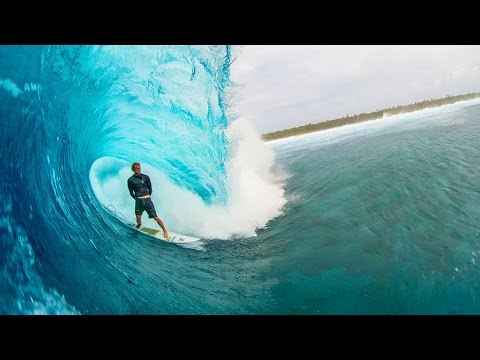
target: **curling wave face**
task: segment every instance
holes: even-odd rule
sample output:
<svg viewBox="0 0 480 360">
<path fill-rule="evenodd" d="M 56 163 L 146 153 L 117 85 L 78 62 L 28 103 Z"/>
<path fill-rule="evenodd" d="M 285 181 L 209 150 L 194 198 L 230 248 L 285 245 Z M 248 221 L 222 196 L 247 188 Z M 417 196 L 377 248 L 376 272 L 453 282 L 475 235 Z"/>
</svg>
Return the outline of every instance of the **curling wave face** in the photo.
<svg viewBox="0 0 480 360">
<path fill-rule="evenodd" d="M 127 192 L 126 181 L 131 174 L 130 165 L 132 161 L 141 161 L 143 171 L 152 177 L 156 209 L 171 229 L 207 238 L 229 239 L 234 237 L 255 235 L 255 231 L 280 213 L 285 200 L 280 179 L 273 175 L 274 152 L 263 145 L 255 132 L 245 120 L 233 120 L 228 111 L 230 64 L 232 60 L 232 47 L 225 46 L 0 46 L 1 164 L 6 178 L 0 185 L 2 204 L 0 208 L 1 263 L 3 273 L 1 286 L 7 290 L 0 303 L 0 313 L 75 313 L 80 310 L 64 299 L 73 299 L 85 313 L 85 303 L 97 300 L 98 309 L 116 313 L 126 311 L 121 305 L 105 305 L 98 299 L 105 287 L 112 287 L 116 280 L 113 258 L 105 255 L 124 233 L 124 226 L 112 220 L 108 205 L 133 218 L 133 203 Z M 99 266 L 99 259 L 108 262 L 109 267 Z M 94 286 L 92 278 L 104 279 Z M 89 278 L 86 269 L 94 269 Z"/>
</svg>

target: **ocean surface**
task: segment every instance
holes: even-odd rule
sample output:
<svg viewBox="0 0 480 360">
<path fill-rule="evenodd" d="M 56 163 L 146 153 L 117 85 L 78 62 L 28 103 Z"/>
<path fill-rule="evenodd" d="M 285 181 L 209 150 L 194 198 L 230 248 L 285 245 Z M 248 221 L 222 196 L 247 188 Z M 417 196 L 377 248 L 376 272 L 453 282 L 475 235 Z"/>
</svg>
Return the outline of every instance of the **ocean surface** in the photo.
<svg viewBox="0 0 480 360">
<path fill-rule="evenodd" d="M 0 162 L 3 178 L 0 184 L 0 314 L 479 314 L 480 206 L 480 100 L 474 100 L 266 143 L 247 120 L 236 116 L 234 106 L 236 85 L 230 81 L 230 64 L 235 58 L 237 49 L 227 46 L 0 46 Z M 127 182 L 132 161 L 141 162 L 143 172 L 152 177 L 154 205 L 169 231 L 203 238 L 190 246 L 163 242 L 130 228 L 127 223 L 134 220 L 134 200 L 128 195 Z M 144 225 L 159 227 L 144 214 Z"/>
</svg>

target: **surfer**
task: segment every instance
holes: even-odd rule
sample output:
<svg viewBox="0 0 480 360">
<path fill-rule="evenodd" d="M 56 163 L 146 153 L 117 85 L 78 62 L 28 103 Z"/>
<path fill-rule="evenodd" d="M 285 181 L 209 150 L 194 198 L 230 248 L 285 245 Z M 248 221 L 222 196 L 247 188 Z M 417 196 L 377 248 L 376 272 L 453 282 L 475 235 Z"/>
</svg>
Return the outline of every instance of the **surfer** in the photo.
<svg viewBox="0 0 480 360">
<path fill-rule="evenodd" d="M 169 236 L 167 231 L 161 219 L 157 216 L 154 205 L 151 199 L 152 187 L 149 176 L 141 173 L 141 167 L 138 162 L 134 162 L 131 167 L 134 174 L 128 179 L 127 183 L 130 194 L 135 200 L 135 211 L 137 223 L 136 227 L 141 228 L 141 220 L 143 211 L 147 212 L 149 218 L 154 218 L 163 231 L 164 238 L 168 238 Z"/>
</svg>

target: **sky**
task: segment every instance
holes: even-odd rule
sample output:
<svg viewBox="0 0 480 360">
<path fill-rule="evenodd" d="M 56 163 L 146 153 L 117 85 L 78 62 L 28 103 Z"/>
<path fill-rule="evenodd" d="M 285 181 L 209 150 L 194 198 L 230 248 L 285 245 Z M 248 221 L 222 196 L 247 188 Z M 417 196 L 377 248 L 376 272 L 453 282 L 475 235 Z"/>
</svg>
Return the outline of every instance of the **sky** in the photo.
<svg viewBox="0 0 480 360">
<path fill-rule="evenodd" d="M 237 85 L 233 106 L 236 115 L 251 121 L 261 134 L 269 132 L 361 113 L 366 113 L 398 105 L 404 105 L 429 99 L 480 91 L 480 46 L 448 45 L 353 45 L 246 45 L 236 49 L 237 57 L 231 66 L 231 78 Z"/>
</svg>

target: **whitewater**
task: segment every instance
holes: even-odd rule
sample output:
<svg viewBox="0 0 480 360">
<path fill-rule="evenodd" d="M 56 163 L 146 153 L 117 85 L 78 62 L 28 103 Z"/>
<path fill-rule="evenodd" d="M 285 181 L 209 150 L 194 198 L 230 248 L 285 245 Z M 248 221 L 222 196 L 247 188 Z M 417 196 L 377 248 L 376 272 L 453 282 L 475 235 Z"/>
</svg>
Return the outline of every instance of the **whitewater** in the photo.
<svg viewBox="0 0 480 360">
<path fill-rule="evenodd" d="M 238 53 L 231 46 L 0 46 L 0 149 L 4 180 L 0 184 L 1 199 L 0 210 L 0 312 L 6 314 L 330 314 L 479 313 L 476 257 L 480 256 L 476 180 L 479 174 L 480 102 L 468 101 L 265 144 L 248 120 L 237 116 L 231 104 L 236 88 L 230 79 L 230 65 Z M 133 161 L 142 163 L 142 171 L 152 177 L 154 206 L 169 230 L 203 238 L 194 248 L 165 243 L 131 229 L 125 222 L 134 220 L 134 202 L 128 194 L 127 183 Z M 144 224 L 155 227 L 156 223 L 144 214 Z"/>
</svg>

